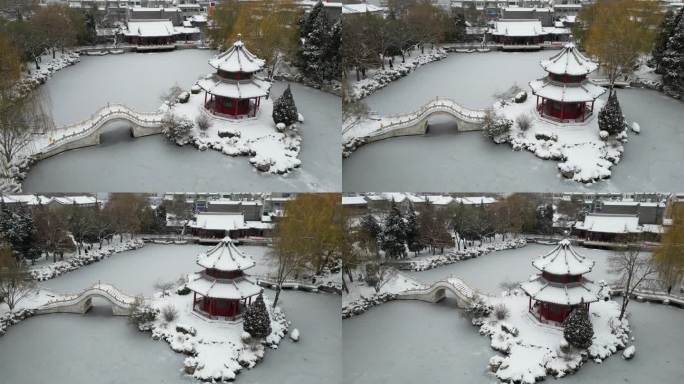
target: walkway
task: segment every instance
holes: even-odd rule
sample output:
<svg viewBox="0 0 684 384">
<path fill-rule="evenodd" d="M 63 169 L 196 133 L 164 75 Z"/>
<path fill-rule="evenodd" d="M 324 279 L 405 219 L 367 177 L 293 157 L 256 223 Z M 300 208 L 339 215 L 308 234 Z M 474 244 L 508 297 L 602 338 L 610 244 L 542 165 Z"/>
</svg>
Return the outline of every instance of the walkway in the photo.
<svg viewBox="0 0 684 384">
<path fill-rule="evenodd" d="M 124 293 L 112 285 L 99 282 L 77 294 L 65 295 L 56 300 L 50 301 L 44 305 L 39 307 L 35 310 L 35 314 L 63 313 L 74 313 L 83 314 L 89 311 L 92 306 L 92 298 L 101 298 L 109 302 L 112 306 L 113 315 L 121 316 L 125 316 L 129 315 L 136 299 L 135 297 Z"/>
<path fill-rule="evenodd" d="M 44 138 L 37 140 L 33 154 L 41 160 L 68 150 L 100 144 L 100 135 L 104 126 L 113 121 L 122 121 L 130 124 L 133 137 L 140 137 L 161 133 L 161 123 L 164 113 L 160 112 L 145 113 L 137 112 L 124 105 L 115 104 L 105 106 L 93 114 L 90 118 L 68 126 L 58 128 L 54 131 L 47 133 Z"/>
</svg>

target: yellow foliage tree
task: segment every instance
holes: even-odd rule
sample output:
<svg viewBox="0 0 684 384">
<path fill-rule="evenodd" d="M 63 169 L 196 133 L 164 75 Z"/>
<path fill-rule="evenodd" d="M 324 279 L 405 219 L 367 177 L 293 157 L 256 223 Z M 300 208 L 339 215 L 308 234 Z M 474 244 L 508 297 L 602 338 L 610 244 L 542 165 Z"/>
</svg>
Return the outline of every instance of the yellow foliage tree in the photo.
<svg viewBox="0 0 684 384">
<path fill-rule="evenodd" d="M 616 80 L 622 76 L 626 76 L 632 72 L 640 55 L 650 52 L 662 18 L 662 14 L 657 0 L 599 0 L 594 4 L 584 8 L 578 16 L 584 29 L 583 34 L 583 44 L 588 53 L 598 59 L 611 84 L 611 92 Z"/>
<path fill-rule="evenodd" d="M 666 284 L 669 290 L 684 274 L 684 204 L 679 203 L 670 207 L 670 213 L 672 220 L 672 225 L 668 227 L 663 235 L 661 244 L 655 252 L 653 257 L 660 277 Z"/>
<path fill-rule="evenodd" d="M 265 0 L 256 2 L 225 2 L 218 5 L 211 16 L 213 25 L 208 34 L 217 47 L 230 47 L 240 34 L 241 39 L 245 42 L 249 50 L 266 61 L 272 76 L 283 57 L 294 59 L 299 43 L 298 37 L 299 33 L 298 23 L 303 13 L 303 9 L 293 0 Z"/>
<path fill-rule="evenodd" d="M 322 193 L 318 194 L 301 194 L 286 204 L 284 215 L 277 223 L 274 232 L 274 240 L 273 249 L 277 267 L 277 274 L 276 278 L 278 287 L 273 306 L 277 303 L 281 285 L 289 278 L 295 278 L 304 271 L 310 271 L 316 274 L 321 273 L 325 267 L 334 261 L 339 255 L 345 241 L 342 222 L 341 194 L 332 193 Z"/>
</svg>

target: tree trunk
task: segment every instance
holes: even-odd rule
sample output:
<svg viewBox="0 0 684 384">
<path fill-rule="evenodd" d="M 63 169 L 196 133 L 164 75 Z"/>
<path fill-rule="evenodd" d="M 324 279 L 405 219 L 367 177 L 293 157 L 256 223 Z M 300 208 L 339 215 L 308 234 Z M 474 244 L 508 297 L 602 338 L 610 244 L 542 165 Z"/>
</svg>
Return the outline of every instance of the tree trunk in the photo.
<svg viewBox="0 0 684 384">
<path fill-rule="evenodd" d="M 272 306 L 274 308 L 276 307 L 279 297 L 280 293 L 282 288 L 281 287 L 282 283 L 280 283 L 276 288 L 276 294 L 274 298 L 274 300 Z"/>
<path fill-rule="evenodd" d="M 619 316 L 619 320 L 622 320 L 626 310 L 629 300 L 629 294 L 627 293 L 625 293 L 623 297 L 620 314 Z"/>
</svg>

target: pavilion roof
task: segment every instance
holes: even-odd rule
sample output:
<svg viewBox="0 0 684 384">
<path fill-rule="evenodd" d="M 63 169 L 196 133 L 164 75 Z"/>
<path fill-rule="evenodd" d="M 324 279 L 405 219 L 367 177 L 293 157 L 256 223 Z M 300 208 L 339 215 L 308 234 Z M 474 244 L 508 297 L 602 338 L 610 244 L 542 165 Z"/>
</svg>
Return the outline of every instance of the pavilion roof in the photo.
<svg viewBox="0 0 684 384">
<path fill-rule="evenodd" d="M 578 254 L 571 245 L 569 240 L 564 239 L 550 252 L 532 261 L 532 265 L 541 271 L 556 275 L 581 275 L 591 271 L 596 262 Z"/>
<path fill-rule="evenodd" d="M 606 92 L 606 89 L 592 83 L 585 81 L 579 84 L 568 84 L 555 82 L 546 77 L 529 82 L 529 85 L 535 95 L 548 99 L 563 102 L 588 102 L 596 99 Z"/>
<path fill-rule="evenodd" d="M 244 44 L 240 39 L 238 34 L 238 40 L 234 42 L 233 46 L 228 50 L 218 55 L 209 61 L 209 64 L 213 67 L 220 70 L 228 72 L 233 72 L 252 73 L 260 71 L 265 66 L 265 60 L 260 59 L 245 48 Z"/>
<path fill-rule="evenodd" d="M 585 75 L 595 71 L 598 67 L 597 63 L 589 59 L 580 52 L 573 43 L 567 43 L 560 52 L 548 59 L 540 61 L 541 66 L 548 72 L 561 75 L 565 74 L 574 76 L 581 75 Z"/>
<path fill-rule="evenodd" d="M 261 293 L 263 289 L 251 281 L 244 277 L 229 280 L 213 278 L 205 274 L 202 274 L 197 278 L 187 283 L 187 287 L 191 290 L 207 297 L 223 299 L 243 299 Z"/>
<path fill-rule="evenodd" d="M 222 271 L 239 271 L 248 269 L 255 266 L 255 262 L 248 256 L 237 248 L 229 237 L 225 237 L 221 242 L 207 252 L 199 254 L 197 257 L 197 264 L 208 269 L 214 269 Z"/>
<path fill-rule="evenodd" d="M 513 37 L 526 37 L 546 35 L 547 33 L 544 29 L 540 20 L 524 19 L 502 19 L 495 22 L 494 27 L 491 32 L 493 35 Z"/>
<path fill-rule="evenodd" d="M 587 279 L 583 279 L 579 282 L 565 284 L 549 282 L 540 275 L 535 275 L 529 281 L 521 283 L 521 289 L 527 294 L 535 300 L 545 302 L 562 305 L 576 305 L 582 303 L 597 302 L 600 298 L 601 287 Z"/>
<path fill-rule="evenodd" d="M 255 78 L 244 80 L 234 80 L 224 79 L 215 74 L 210 74 L 197 82 L 198 86 L 211 94 L 219 96 L 237 99 L 246 99 L 259 97 L 263 97 L 269 94 L 271 83 L 265 80 Z"/>
</svg>

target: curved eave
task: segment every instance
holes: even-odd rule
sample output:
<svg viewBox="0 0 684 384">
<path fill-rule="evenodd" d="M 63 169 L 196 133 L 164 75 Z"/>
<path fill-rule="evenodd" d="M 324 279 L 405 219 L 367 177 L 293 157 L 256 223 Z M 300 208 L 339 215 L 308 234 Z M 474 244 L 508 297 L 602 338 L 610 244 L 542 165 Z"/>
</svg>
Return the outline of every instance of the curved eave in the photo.
<svg viewBox="0 0 684 384">
<path fill-rule="evenodd" d="M 548 99 L 561 102 L 585 102 L 594 101 L 606 92 L 606 89 L 586 81 L 576 85 L 562 85 L 551 82 L 546 78 L 530 81 L 529 85 L 534 95 Z"/>
<path fill-rule="evenodd" d="M 599 286 L 589 280 L 585 279 L 578 283 L 570 283 L 566 284 L 552 283 L 543 278 L 541 275 L 537 275 L 534 279 L 521 283 L 521 289 L 529 296 L 537 301 L 569 306 L 574 305 L 599 301 L 599 293 L 601 289 Z"/>
<path fill-rule="evenodd" d="M 214 58 L 209 60 L 209 64 L 216 69 L 228 72 L 254 73 L 262 70 L 265 64 L 264 60 L 260 59 L 246 49 L 241 41 L 236 41 L 230 49 L 218 55 Z"/>
<path fill-rule="evenodd" d="M 242 271 L 253 267 L 256 265 L 255 261 L 236 248 L 232 241 L 225 239 L 205 253 L 202 253 L 197 256 L 197 264 L 207 269 L 213 269 L 226 272 L 235 271 Z"/>
<path fill-rule="evenodd" d="M 548 59 L 541 61 L 540 66 L 546 71 L 554 74 L 563 75 L 570 75 L 575 76 L 586 75 L 598 69 L 598 64 L 589 59 L 576 49 L 575 44 L 567 44 L 560 52 Z"/>
<path fill-rule="evenodd" d="M 213 95 L 230 98 L 239 99 L 244 99 L 260 97 L 265 97 L 269 92 L 271 83 L 267 81 L 254 78 L 245 81 L 229 80 L 223 80 L 215 75 L 211 75 L 206 78 L 200 80 L 196 83 L 200 88 Z"/>
<path fill-rule="evenodd" d="M 220 299 L 237 300 L 245 299 L 249 297 L 257 295 L 263 291 L 263 289 L 249 280 L 243 277 L 236 279 L 213 279 L 202 273 L 199 278 L 189 282 L 187 285 L 188 289 L 201 295 L 207 297 Z"/>
</svg>

